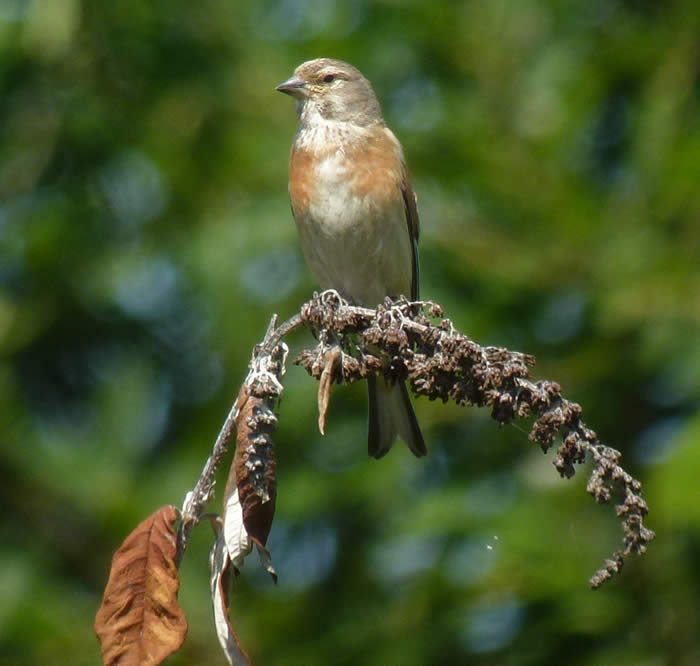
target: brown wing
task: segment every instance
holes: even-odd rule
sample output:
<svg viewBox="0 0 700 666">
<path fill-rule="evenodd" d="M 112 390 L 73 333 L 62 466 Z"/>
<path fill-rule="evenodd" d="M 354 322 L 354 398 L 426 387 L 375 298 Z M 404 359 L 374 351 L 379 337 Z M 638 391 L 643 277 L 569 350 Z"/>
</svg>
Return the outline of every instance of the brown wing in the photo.
<svg viewBox="0 0 700 666">
<path fill-rule="evenodd" d="M 419 300 L 419 263 L 418 250 L 419 228 L 419 220 L 417 208 L 417 197 L 411 186 L 410 180 L 406 165 L 402 161 L 402 166 L 403 176 L 401 186 L 401 190 L 405 206 L 406 218 L 408 231 L 412 242 L 412 273 L 411 300 Z"/>
</svg>

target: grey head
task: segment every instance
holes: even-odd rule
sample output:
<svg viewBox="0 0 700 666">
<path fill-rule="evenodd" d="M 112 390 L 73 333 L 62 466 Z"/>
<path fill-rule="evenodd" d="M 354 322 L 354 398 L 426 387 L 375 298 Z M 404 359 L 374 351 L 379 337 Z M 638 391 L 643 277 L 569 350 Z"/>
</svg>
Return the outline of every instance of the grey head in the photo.
<svg viewBox="0 0 700 666">
<path fill-rule="evenodd" d="M 291 96 L 295 99 L 297 112 L 303 124 L 309 124 L 321 119 L 328 121 L 342 121 L 364 126 L 383 121 L 380 105 L 370 83 L 356 67 L 344 61 L 327 58 L 319 58 L 302 63 L 295 71 L 294 75 L 275 89 Z"/>
</svg>

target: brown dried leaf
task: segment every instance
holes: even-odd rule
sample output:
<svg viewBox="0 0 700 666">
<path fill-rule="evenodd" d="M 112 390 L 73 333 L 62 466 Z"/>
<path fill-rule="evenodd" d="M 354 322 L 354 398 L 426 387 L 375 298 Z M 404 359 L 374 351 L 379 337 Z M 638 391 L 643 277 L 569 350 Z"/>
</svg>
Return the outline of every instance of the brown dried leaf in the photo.
<svg viewBox="0 0 700 666">
<path fill-rule="evenodd" d="M 320 377 L 318 393 L 318 409 L 319 413 L 318 420 L 318 425 L 320 433 L 325 436 L 325 428 L 327 411 L 330 400 L 333 377 L 335 368 L 342 356 L 342 351 L 340 347 L 334 347 L 325 355 L 324 362 L 324 367 Z"/>
<path fill-rule="evenodd" d="M 274 517 L 276 497 L 276 462 L 271 435 L 276 426 L 277 420 L 275 414 L 264 399 L 248 395 L 244 400 L 244 389 L 242 389 L 238 399 L 241 406 L 237 422 L 237 441 L 236 450 L 225 491 L 225 509 L 224 518 L 225 526 L 231 519 L 235 522 L 239 519 L 227 515 L 228 511 L 240 509 L 242 522 L 248 535 L 253 542 L 265 545 Z M 238 496 L 237 500 L 232 501 L 235 492 Z M 236 554 L 230 553 L 232 560 Z"/>
<path fill-rule="evenodd" d="M 96 616 L 94 628 L 102 647 L 102 654 L 104 666 L 155 666 L 182 646 L 187 632 L 187 621 L 177 599 L 179 587 L 179 574 L 174 562 L 176 551 L 176 538 L 173 525 L 179 514 L 176 507 L 169 505 L 161 508 L 136 527 L 113 556 L 110 574 L 101 605 Z"/>
<path fill-rule="evenodd" d="M 230 620 L 228 592 L 230 581 L 231 563 L 222 531 L 218 529 L 217 538 L 210 555 L 210 582 L 214 609 L 215 625 L 219 641 L 227 659 L 232 666 L 251 666 L 249 658 L 242 648 L 238 637 Z"/>
</svg>

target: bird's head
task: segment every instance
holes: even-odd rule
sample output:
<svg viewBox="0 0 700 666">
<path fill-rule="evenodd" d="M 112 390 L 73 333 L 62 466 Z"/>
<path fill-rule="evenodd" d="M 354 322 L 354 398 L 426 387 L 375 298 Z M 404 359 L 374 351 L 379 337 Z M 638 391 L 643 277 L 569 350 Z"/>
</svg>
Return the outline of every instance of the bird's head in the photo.
<svg viewBox="0 0 700 666">
<path fill-rule="evenodd" d="M 292 96 L 296 102 L 297 112 L 303 124 L 313 123 L 318 118 L 328 121 L 350 122 L 357 125 L 364 126 L 382 120 L 381 109 L 371 85 L 358 69 L 344 61 L 326 58 L 320 58 L 302 63 L 294 72 L 293 76 L 278 86 L 276 90 Z"/>
</svg>

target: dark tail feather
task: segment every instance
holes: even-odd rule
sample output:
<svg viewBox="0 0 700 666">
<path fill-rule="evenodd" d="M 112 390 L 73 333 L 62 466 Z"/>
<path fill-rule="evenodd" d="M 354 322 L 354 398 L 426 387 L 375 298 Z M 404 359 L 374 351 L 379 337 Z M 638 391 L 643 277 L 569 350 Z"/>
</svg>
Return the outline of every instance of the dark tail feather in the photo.
<svg viewBox="0 0 700 666">
<path fill-rule="evenodd" d="M 382 378 L 371 376 L 368 379 L 369 412 L 368 451 L 369 455 L 375 458 L 382 458 L 390 449 L 397 436 L 401 438 L 418 458 L 427 454 L 427 449 L 404 383 L 391 384 Z"/>
</svg>

